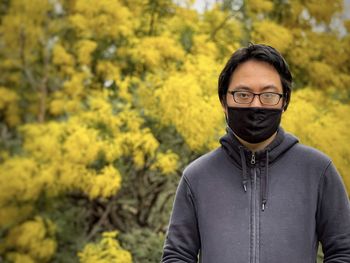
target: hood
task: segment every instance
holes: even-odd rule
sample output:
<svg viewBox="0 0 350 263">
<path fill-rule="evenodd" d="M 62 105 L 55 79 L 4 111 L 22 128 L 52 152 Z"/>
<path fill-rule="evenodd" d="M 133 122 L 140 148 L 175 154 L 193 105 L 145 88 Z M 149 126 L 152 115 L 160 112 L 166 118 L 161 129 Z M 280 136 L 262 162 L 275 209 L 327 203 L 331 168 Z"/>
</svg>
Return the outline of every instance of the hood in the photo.
<svg viewBox="0 0 350 263">
<path fill-rule="evenodd" d="M 294 136 L 284 131 L 282 127 L 278 128 L 276 137 L 265 149 L 255 152 L 254 153 L 241 144 L 234 134 L 231 128 L 228 126 L 226 130 L 227 134 L 220 138 L 220 142 L 222 147 L 233 163 L 242 170 L 242 185 L 245 192 L 247 191 L 248 173 L 248 168 L 257 167 L 261 168 L 261 194 L 262 210 L 264 211 L 266 206 L 268 194 L 268 177 L 269 179 L 268 167 L 292 147 L 300 141 Z"/>
</svg>

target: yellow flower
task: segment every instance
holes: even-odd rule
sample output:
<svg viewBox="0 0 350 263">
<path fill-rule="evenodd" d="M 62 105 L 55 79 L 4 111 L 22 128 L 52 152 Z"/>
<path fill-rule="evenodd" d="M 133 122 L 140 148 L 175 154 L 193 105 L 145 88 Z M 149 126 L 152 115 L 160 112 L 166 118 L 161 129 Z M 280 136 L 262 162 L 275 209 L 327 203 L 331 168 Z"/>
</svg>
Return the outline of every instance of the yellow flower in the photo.
<svg viewBox="0 0 350 263">
<path fill-rule="evenodd" d="M 99 1 L 87 0 L 79 0 L 75 2 L 74 9 L 74 14 L 69 17 L 73 28 L 79 33 L 79 35 L 85 38 L 95 38 L 99 39 L 108 38 L 113 38 L 123 36 L 127 36 L 131 34 L 134 24 L 130 11 L 122 5 L 120 1 L 108 0 Z"/>
<path fill-rule="evenodd" d="M 82 65 L 90 65 L 91 61 L 91 55 L 97 47 L 97 43 L 93 41 L 89 40 L 82 40 L 77 43 L 77 48 L 78 62 Z"/>
<path fill-rule="evenodd" d="M 165 36 L 157 36 L 155 37 L 150 37 L 142 38 L 134 52 L 135 59 L 140 59 L 142 63 L 150 67 L 151 68 L 155 68 L 161 66 L 166 66 L 168 62 L 175 61 L 180 61 L 184 59 L 184 54 L 183 50 L 179 44 L 171 37 Z"/>
<path fill-rule="evenodd" d="M 67 52 L 65 48 L 61 45 L 60 44 L 56 44 L 53 49 L 53 62 L 55 65 L 64 66 L 73 66 L 74 64 L 74 59 L 72 55 Z"/>
<path fill-rule="evenodd" d="M 292 35 L 289 29 L 276 23 L 272 21 L 266 20 L 258 21 L 253 24 L 253 28 L 252 37 L 253 42 L 266 44 L 271 46 L 277 49 L 281 53 L 285 52 L 289 48 L 292 43 L 293 39 Z M 270 32 L 267 35 L 266 32 Z"/>
<path fill-rule="evenodd" d="M 8 125 L 12 127 L 20 123 L 20 117 L 19 115 L 20 113 L 18 105 L 19 97 L 16 92 L 4 87 L 0 87 L 0 113 L 4 112 L 6 123 L 7 121 Z"/>
<path fill-rule="evenodd" d="M 97 198 L 98 197 L 102 197 L 106 198 L 111 196 L 117 193 L 121 186 L 121 176 L 119 172 L 116 168 L 110 165 L 103 168 L 99 173 L 95 174 L 91 174 L 86 178 L 81 178 L 84 182 L 82 191 L 86 192 L 91 199 Z"/>
<path fill-rule="evenodd" d="M 68 126 L 67 135 L 63 145 L 62 149 L 65 153 L 65 158 L 72 163 L 84 164 L 88 164 L 94 161 L 97 157 L 99 152 L 100 152 L 101 146 L 99 142 L 98 133 L 95 129 L 91 129 L 83 126 L 81 124 L 77 123 L 70 122 Z"/>
<path fill-rule="evenodd" d="M 167 174 L 171 173 L 175 171 L 178 165 L 178 161 L 179 157 L 178 155 L 170 151 L 165 152 L 167 153 L 161 153 L 157 154 L 156 161 L 152 166 L 151 168 L 154 169 L 160 169 L 163 174 Z"/>
<path fill-rule="evenodd" d="M 37 217 L 33 220 L 27 221 L 22 224 L 15 227 L 10 230 L 5 239 L 4 243 L 4 247 L 10 251 L 14 249 L 26 256 L 24 259 L 29 263 L 29 256 L 34 261 L 48 262 L 54 254 L 56 250 L 57 246 L 56 241 L 52 238 L 55 233 L 55 228 L 53 224 L 50 220 L 45 220 L 41 217 Z M 21 257 L 21 255 L 13 254 L 8 255 L 16 260 Z"/>
<path fill-rule="evenodd" d="M 273 1 L 269 0 L 248 0 L 246 4 L 250 12 L 254 13 L 255 14 L 272 11 L 274 7 L 274 5 Z"/>
<path fill-rule="evenodd" d="M 122 248 L 116 238 L 118 231 L 114 231 L 112 232 L 107 232 L 103 233 L 103 239 L 98 243 L 90 243 L 85 246 L 82 252 L 78 253 L 79 258 L 81 263 L 132 263 L 132 257 L 130 252 Z"/>
</svg>

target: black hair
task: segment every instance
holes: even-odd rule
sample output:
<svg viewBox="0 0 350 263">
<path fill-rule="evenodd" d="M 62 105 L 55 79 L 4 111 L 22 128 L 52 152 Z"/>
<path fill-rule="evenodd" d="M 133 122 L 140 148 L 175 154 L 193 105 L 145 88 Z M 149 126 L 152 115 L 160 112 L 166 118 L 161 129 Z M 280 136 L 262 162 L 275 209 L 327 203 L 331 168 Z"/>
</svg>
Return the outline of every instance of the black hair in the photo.
<svg viewBox="0 0 350 263">
<path fill-rule="evenodd" d="M 218 93 L 220 101 L 223 105 L 226 105 L 226 94 L 230 83 L 231 77 L 237 66 L 249 60 L 256 60 L 266 62 L 273 66 L 279 74 L 282 83 L 284 100 L 285 101 L 284 110 L 286 110 L 290 101 L 292 84 L 292 76 L 289 70 L 288 64 L 282 56 L 277 50 L 270 46 L 262 44 L 256 44 L 248 43 L 250 44 L 246 47 L 241 48 L 234 52 L 230 58 L 227 62 L 224 68 L 220 74 L 218 81 Z"/>
</svg>

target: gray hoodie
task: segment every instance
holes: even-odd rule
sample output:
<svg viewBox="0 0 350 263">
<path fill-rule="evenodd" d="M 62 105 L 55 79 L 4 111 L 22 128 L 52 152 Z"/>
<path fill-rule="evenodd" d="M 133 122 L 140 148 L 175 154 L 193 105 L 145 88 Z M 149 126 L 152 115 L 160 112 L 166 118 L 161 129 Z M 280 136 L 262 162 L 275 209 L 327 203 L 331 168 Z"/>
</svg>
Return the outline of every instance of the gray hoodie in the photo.
<svg viewBox="0 0 350 263">
<path fill-rule="evenodd" d="M 196 262 L 207 263 L 289 263 L 315 263 L 319 241 L 321 242 L 325 256 L 324 262 L 330 263 L 337 262 L 350 263 L 350 203 L 342 180 L 330 159 L 322 153 L 310 147 L 300 144 L 294 136 L 279 128 L 276 138 L 267 148 L 254 154 L 239 143 L 232 131 L 228 127 L 227 134 L 220 139 L 221 147 L 200 157 L 189 165 L 184 171 L 178 186 L 164 245 L 162 259 L 164 263 Z"/>
</svg>

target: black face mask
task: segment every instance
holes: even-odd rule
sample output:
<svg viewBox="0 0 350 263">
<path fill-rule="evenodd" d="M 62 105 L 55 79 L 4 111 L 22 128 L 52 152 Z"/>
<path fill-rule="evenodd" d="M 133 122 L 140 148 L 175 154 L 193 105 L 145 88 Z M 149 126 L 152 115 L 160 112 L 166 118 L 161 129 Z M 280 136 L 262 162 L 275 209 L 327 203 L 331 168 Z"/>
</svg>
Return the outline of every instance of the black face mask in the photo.
<svg viewBox="0 0 350 263">
<path fill-rule="evenodd" d="M 253 107 L 227 107 L 228 116 L 227 117 L 227 121 L 228 125 L 238 137 L 250 143 L 258 143 L 263 141 L 271 137 L 277 130 L 281 121 L 282 109 L 269 108 Z"/>
</svg>

